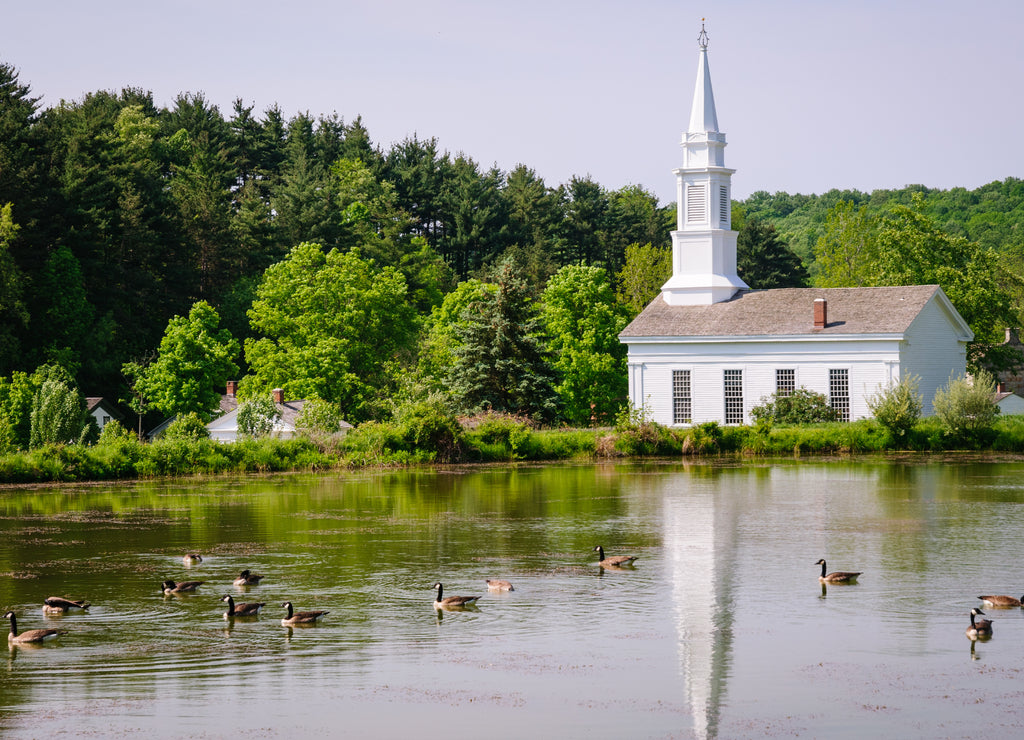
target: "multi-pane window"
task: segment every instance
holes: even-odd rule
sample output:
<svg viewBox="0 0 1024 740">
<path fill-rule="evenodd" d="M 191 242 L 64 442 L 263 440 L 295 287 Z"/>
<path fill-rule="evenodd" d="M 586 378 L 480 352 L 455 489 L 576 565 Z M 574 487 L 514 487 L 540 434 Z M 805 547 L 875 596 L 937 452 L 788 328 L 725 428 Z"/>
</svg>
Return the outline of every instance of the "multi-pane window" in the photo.
<svg viewBox="0 0 1024 740">
<path fill-rule="evenodd" d="M 841 421 L 849 421 L 850 416 L 849 373 L 849 369 L 829 369 L 829 400 L 831 407 L 839 411 Z"/>
<path fill-rule="evenodd" d="M 776 369 L 776 394 L 779 398 L 791 395 L 796 388 L 795 373 L 795 369 Z"/>
<path fill-rule="evenodd" d="M 673 408 L 673 424 L 686 424 L 691 422 L 692 414 L 690 370 L 674 370 L 672 374 Z"/>
<path fill-rule="evenodd" d="M 743 406 L 742 370 L 734 370 L 726 369 L 724 375 L 725 424 L 742 424 L 744 419 Z"/>
</svg>

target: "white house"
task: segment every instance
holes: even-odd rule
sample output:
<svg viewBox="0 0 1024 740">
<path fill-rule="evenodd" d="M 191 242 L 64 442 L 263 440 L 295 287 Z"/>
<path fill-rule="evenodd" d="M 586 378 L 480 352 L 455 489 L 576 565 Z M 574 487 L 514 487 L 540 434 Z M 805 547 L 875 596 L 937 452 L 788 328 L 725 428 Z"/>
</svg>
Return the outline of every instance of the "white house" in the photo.
<svg viewBox="0 0 1024 740">
<path fill-rule="evenodd" d="M 99 430 L 102 431 L 106 424 L 112 421 L 123 421 L 124 416 L 113 404 L 103 397 L 85 397 L 87 414 L 93 417 Z"/>
<path fill-rule="evenodd" d="M 628 348 L 629 399 L 635 408 L 646 407 L 654 421 L 670 426 L 714 421 L 726 424 L 749 423 L 751 409 L 768 395 L 801 387 L 825 394 L 846 420 L 871 416 L 866 399 L 881 387 L 906 375 L 918 375 L 926 415 L 930 415 L 935 391 L 966 368 L 966 347 L 974 335 L 938 285 L 864 288 L 750 290 L 736 273 L 736 232 L 731 230 L 731 170 L 724 166 L 725 135 L 719 131 L 707 58 L 707 36 L 702 27 L 697 79 L 688 132 L 683 135 L 683 167 L 674 171 L 677 177 L 677 229 L 672 232 L 672 275 L 656 298 L 619 335 Z"/>
</svg>

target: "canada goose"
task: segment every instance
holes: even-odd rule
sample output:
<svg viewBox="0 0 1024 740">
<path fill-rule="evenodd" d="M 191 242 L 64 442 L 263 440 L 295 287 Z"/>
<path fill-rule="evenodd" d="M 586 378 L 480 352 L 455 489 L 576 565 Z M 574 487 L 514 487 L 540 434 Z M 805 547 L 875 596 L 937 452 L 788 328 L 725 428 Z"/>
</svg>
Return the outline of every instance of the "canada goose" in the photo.
<svg viewBox="0 0 1024 740">
<path fill-rule="evenodd" d="M 437 582 L 431 587 L 437 590 L 437 595 L 433 603 L 434 609 L 448 609 L 466 607 L 474 604 L 480 597 L 478 596 L 455 596 L 443 597 L 443 585 L 439 582 Z"/>
<path fill-rule="evenodd" d="M 515 590 L 512 584 L 508 580 L 492 579 L 487 579 L 486 582 L 489 590 L 499 592 L 509 592 Z"/>
<path fill-rule="evenodd" d="M 818 580 L 823 583 L 851 583 L 856 581 L 858 576 L 863 572 L 846 572 L 838 571 L 830 573 L 826 575 L 826 560 L 820 559 L 814 565 L 821 565 L 821 574 Z"/>
<path fill-rule="evenodd" d="M 203 560 L 202 556 L 196 553 L 188 553 L 183 556 L 182 560 L 184 565 L 188 567 L 194 564 L 201 563 Z"/>
<path fill-rule="evenodd" d="M 975 620 L 976 615 L 983 615 L 985 614 L 981 609 L 973 608 L 970 613 L 971 619 L 971 624 L 967 629 L 965 634 L 971 639 L 989 637 L 993 634 L 992 620 L 982 619 Z"/>
<path fill-rule="evenodd" d="M 241 571 L 239 577 L 233 581 L 233 585 L 238 586 L 257 585 L 264 577 L 263 575 L 253 574 L 247 568 L 246 570 Z"/>
<path fill-rule="evenodd" d="M 1024 601 L 1024 596 L 1019 599 L 1003 595 L 987 595 L 976 597 L 981 599 L 986 606 L 999 608 L 1020 607 Z"/>
<path fill-rule="evenodd" d="M 243 603 L 235 604 L 232 595 L 224 595 L 220 601 L 228 603 L 228 610 L 224 615 L 225 618 L 237 617 L 256 616 L 265 603 Z"/>
<path fill-rule="evenodd" d="M 284 626 L 305 625 L 314 624 L 316 620 L 325 615 L 329 614 L 329 611 L 309 611 L 293 612 L 293 603 L 285 601 L 281 606 L 287 609 L 287 617 L 281 620 L 281 624 Z"/>
<path fill-rule="evenodd" d="M 43 612 L 47 614 L 64 614 L 73 608 L 77 608 L 85 610 L 89 608 L 90 603 L 86 601 L 73 601 L 60 597 L 52 596 L 45 599 L 43 608 Z"/>
<path fill-rule="evenodd" d="M 636 556 L 613 556 L 606 558 L 602 545 L 597 545 L 592 549 L 599 554 L 599 565 L 603 567 L 619 567 L 632 564 L 637 558 Z"/>
<path fill-rule="evenodd" d="M 197 588 L 205 582 L 203 581 L 188 581 L 176 582 L 172 580 L 167 580 L 162 583 L 162 589 L 165 594 L 186 593 L 190 593 L 195 592 Z"/>
<path fill-rule="evenodd" d="M 38 643 L 50 638 L 55 637 L 62 633 L 55 629 L 38 629 L 28 630 L 19 634 L 17 627 L 16 616 L 13 611 L 8 611 L 3 617 L 10 620 L 10 632 L 8 636 L 8 642 L 11 644 Z"/>
</svg>

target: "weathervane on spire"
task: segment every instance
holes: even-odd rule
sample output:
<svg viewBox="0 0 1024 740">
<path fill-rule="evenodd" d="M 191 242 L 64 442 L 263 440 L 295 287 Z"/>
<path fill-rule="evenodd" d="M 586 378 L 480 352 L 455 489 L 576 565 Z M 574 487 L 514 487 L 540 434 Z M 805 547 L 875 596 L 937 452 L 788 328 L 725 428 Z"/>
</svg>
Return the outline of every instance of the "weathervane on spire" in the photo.
<svg viewBox="0 0 1024 740">
<path fill-rule="evenodd" d="M 701 49 L 702 50 L 706 51 L 708 43 L 708 36 L 704 28 L 704 18 L 702 18 L 702 28 L 700 33 L 698 37 L 698 42 Z"/>
</svg>

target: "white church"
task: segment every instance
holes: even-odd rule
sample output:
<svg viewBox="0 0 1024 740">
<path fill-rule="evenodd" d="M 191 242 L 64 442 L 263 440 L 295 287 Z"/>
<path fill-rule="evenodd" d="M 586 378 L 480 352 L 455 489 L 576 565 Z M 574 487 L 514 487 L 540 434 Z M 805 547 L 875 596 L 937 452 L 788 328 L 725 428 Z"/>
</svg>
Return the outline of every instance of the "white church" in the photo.
<svg viewBox="0 0 1024 740">
<path fill-rule="evenodd" d="M 701 28 L 696 84 L 688 130 L 682 138 L 683 166 L 673 171 L 677 178 L 677 229 L 672 232 L 672 275 L 655 298 L 619 335 L 627 346 L 629 399 L 635 408 L 645 408 L 654 422 L 674 427 L 713 421 L 726 425 L 750 423 L 750 410 L 773 392 L 785 393 L 801 387 L 824 394 L 846 421 L 872 416 L 866 398 L 904 375 L 917 375 L 926 415 L 932 414 L 934 393 L 953 376 L 966 373 L 966 347 L 974 334 L 938 285 L 860 288 L 751 290 L 737 275 L 737 232 L 731 230 L 731 170 L 725 167 L 726 136 L 719 130 L 707 57 L 707 35 Z"/>
</svg>

